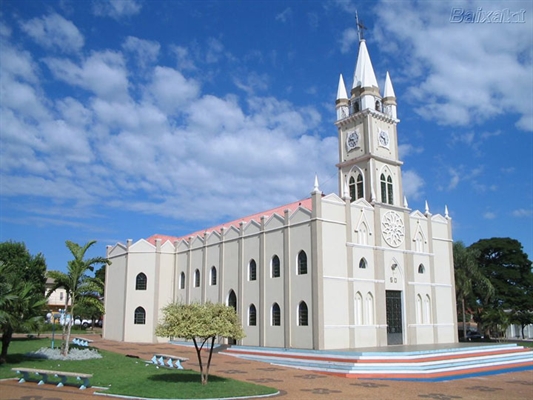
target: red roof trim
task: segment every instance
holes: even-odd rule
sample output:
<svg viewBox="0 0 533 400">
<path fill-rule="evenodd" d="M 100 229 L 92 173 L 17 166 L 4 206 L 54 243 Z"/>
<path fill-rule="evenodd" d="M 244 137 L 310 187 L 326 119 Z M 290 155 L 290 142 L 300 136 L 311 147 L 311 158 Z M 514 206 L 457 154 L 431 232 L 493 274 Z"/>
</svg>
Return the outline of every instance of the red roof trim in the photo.
<svg viewBox="0 0 533 400">
<path fill-rule="evenodd" d="M 227 229 L 233 226 L 239 230 L 240 222 L 247 223 L 254 221 L 260 223 L 261 217 L 265 216 L 267 218 L 275 214 L 283 216 L 285 210 L 289 210 L 289 212 L 294 212 L 300 207 L 310 210 L 312 209 L 312 198 L 306 198 L 308 199 L 301 200 L 269 210 L 261 212 L 226 223 L 222 224 L 206 229 L 201 230 L 190 234 L 179 237 L 157 234 L 153 235 L 146 240 L 154 246 L 156 239 L 160 239 L 163 244 L 167 241 L 173 242 L 183 240 L 187 240 L 189 237 L 204 236 L 205 233 L 220 232 L 223 227 Z"/>
</svg>

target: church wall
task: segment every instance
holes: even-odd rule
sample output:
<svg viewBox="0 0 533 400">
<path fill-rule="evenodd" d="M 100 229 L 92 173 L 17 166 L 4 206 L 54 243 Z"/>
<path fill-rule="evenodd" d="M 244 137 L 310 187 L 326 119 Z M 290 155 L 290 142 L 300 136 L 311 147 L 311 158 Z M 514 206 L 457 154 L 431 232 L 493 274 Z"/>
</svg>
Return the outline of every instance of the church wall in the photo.
<svg viewBox="0 0 533 400">
<path fill-rule="evenodd" d="M 264 241 L 264 247 L 265 251 L 263 275 L 265 292 L 265 300 L 262 309 L 262 313 L 265 327 L 264 332 L 265 338 L 264 345 L 268 347 L 284 347 L 285 343 L 285 325 L 286 313 L 290 313 L 290 309 L 287 309 L 284 294 L 284 286 L 286 274 L 286 269 L 290 267 L 284 263 L 284 234 L 282 229 L 276 228 L 265 232 Z M 273 326 L 272 322 L 272 310 L 275 302 L 280 307 L 280 326 Z M 280 261 L 280 277 L 272 277 L 272 259 L 276 254 Z"/>
<path fill-rule="evenodd" d="M 290 324 L 290 347 L 297 348 L 312 348 L 313 344 L 313 335 L 312 326 L 314 322 L 312 318 L 313 313 L 312 304 L 312 273 L 311 268 L 312 264 L 311 233 L 310 222 L 299 224 L 290 228 L 290 242 L 288 256 L 290 262 L 289 269 L 291 282 L 290 289 L 290 301 L 289 305 L 291 313 Z M 303 250 L 307 257 L 307 273 L 298 275 L 298 254 Z M 307 308 L 308 324 L 305 326 L 299 326 L 299 305 L 303 300 Z"/>
<path fill-rule="evenodd" d="M 123 340 L 124 330 L 124 310 L 126 299 L 126 288 L 127 280 L 126 276 L 127 264 L 127 252 L 114 257 L 108 257 L 112 264 L 106 268 L 106 281 L 108 283 L 105 287 L 105 307 L 106 313 L 104 318 L 103 337 L 106 339 L 119 341 Z"/>
<path fill-rule="evenodd" d="M 260 251 L 260 237 L 259 233 L 243 237 L 243 258 L 242 262 L 243 278 L 243 292 L 242 325 L 245 332 L 246 336 L 242 341 L 242 345 L 259 346 L 261 321 L 264 310 L 262 310 L 260 300 L 260 286 L 263 282 L 262 273 L 264 266 L 261 262 Z M 256 326 L 249 326 L 249 309 L 252 304 L 256 307 Z M 250 262 L 253 258 L 256 264 L 256 280 L 250 280 L 249 269 Z"/>
<path fill-rule="evenodd" d="M 239 239 L 233 239 L 235 240 L 230 240 L 224 243 L 223 266 L 222 264 L 223 276 L 222 297 L 219 301 L 227 305 L 230 291 L 233 290 L 237 299 L 237 312 L 242 318 L 243 302 L 242 294 L 239 289 L 238 276 L 240 267 L 238 262 L 239 258 Z"/>
<path fill-rule="evenodd" d="M 324 221 L 322 227 L 323 255 L 323 270 L 324 280 L 323 284 L 324 324 L 324 345 L 326 349 L 345 348 L 350 347 L 350 322 L 349 309 L 350 289 L 346 241 L 346 228 L 345 203 L 335 204 L 323 201 L 323 215 Z"/>
<path fill-rule="evenodd" d="M 159 310 L 174 301 L 175 284 L 174 265 L 175 255 L 173 251 L 169 253 L 168 249 L 160 254 L 160 264 L 158 284 L 156 293 L 158 297 L 158 302 L 157 306 Z M 158 318 L 162 316 L 162 313 L 159 313 Z"/>
<path fill-rule="evenodd" d="M 204 258 L 204 247 L 199 245 L 190 252 L 190 270 L 188 274 L 186 274 L 187 278 L 186 286 L 189 285 L 189 302 L 202 302 L 202 286 L 205 282 L 205 274 L 203 270 Z M 196 270 L 200 270 L 200 285 L 195 287 L 195 276 Z M 195 242 L 198 244 L 201 242 L 199 240 Z"/>
<path fill-rule="evenodd" d="M 175 284 L 176 291 L 175 292 L 175 301 L 181 303 L 187 303 L 187 291 L 191 281 L 190 272 L 188 269 L 188 265 L 189 255 L 188 251 L 183 251 L 176 254 L 177 261 L 176 262 L 176 274 L 177 280 Z M 181 287 L 181 275 L 182 271 L 185 275 L 185 285 L 183 289 Z"/>
<path fill-rule="evenodd" d="M 205 300 L 215 303 L 219 301 L 219 288 L 221 284 L 222 270 L 222 266 L 219 265 L 220 261 L 220 254 L 221 246 L 217 244 L 206 246 L 206 255 L 205 270 L 204 274 L 205 278 L 204 282 L 205 292 Z M 216 284 L 212 286 L 212 267 L 215 267 L 216 271 Z"/>
<path fill-rule="evenodd" d="M 124 329 L 124 340 L 130 342 L 153 342 L 155 326 L 154 321 L 154 304 L 156 297 L 155 293 L 159 284 L 156 280 L 156 255 L 155 248 L 147 246 L 138 250 L 134 248 L 139 242 L 131 247 L 128 257 L 128 267 L 126 279 L 127 291 L 128 294 L 125 308 Z M 147 276 L 147 286 L 146 290 L 136 290 L 136 281 L 137 275 L 142 272 Z M 138 307 L 142 307 L 146 312 L 145 324 L 134 324 L 135 311 Z"/>
</svg>

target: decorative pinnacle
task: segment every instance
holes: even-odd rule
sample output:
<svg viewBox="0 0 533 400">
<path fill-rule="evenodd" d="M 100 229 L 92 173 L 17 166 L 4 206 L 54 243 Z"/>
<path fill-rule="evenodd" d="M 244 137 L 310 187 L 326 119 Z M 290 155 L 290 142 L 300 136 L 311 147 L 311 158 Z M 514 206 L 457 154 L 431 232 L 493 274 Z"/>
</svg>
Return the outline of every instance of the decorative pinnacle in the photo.
<svg viewBox="0 0 533 400">
<path fill-rule="evenodd" d="M 314 187 L 312 193 L 313 194 L 320 193 L 318 178 L 317 174 L 315 174 Z"/>
<path fill-rule="evenodd" d="M 445 205 L 445 217 L 448 218 L 449 218 L 449 214 L 447 205 Z"/>
<path fill-rule="evenodd" d="M 408 204 L 406 196 L 404 196 L 404 207 L 407 208 L 408 208 Z"/>
<path fill-rule="evenodd" d="M 425 213 L 426 215 L 429 214 L 429 206 L 427 200 L 425 202 Z"/>
</svg>

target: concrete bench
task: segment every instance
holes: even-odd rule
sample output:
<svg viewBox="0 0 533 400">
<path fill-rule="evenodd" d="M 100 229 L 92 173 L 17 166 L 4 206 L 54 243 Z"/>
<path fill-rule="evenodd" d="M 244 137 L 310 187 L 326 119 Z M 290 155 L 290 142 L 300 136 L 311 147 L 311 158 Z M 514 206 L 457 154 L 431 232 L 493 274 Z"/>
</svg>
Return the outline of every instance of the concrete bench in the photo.
<svg viewBox="0 0 533 400">
<path fill-rule="evenodd" d="M 155 354 L 151 360 L 152 363 L 161 366 L 171 368 L 183 369 L 181 363 L 190 359 L 173 355 L 163 354 Z"/>
<path fill-rule="evenodd" d="M 42 369 L 24 368 L 13 368 L 11 370 L 23 375 L 19 382 L 20 383 L 26 382 L 29 378 L 29 374 L 41 375 L 41 379 L 38 383 L 39 386 L 47 382 L 49 375 L 61 378 L 61 381 L 57 385 L 57 387 L 62 387 L 66 382 L 68 377 L 74 377 L 78 380 L 83 381 L 82 385 L 80 387 L 81 390 L 85 389 L 90 386 L 89 379 L 94 375 L 90 374 L 71 372 L 67 372 L 46 370 Z"/>
</svg>

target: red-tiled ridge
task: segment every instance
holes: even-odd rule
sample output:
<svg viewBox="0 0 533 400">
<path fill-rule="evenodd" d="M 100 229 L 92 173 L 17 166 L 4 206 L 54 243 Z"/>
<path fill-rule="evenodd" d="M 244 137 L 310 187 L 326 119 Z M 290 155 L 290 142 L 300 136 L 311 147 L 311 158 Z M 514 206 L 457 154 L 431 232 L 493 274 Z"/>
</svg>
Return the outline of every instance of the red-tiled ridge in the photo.
<svg viewBox="0 0 533 400">
<path fill-rule="evenodd" d="M 267 218 L 275 214 L 283 216 L 285 210 L 289 210 L 289 212 L 294 212 L 300 207 L 311 210 L 312 206 L 312 198 L 307 198 L 269 210 L 261 212 L 241 218 L 206 229 L 200 230 L 196 232 L 179 237 L 157 234 L 153 235 L 146 240 L 155 246 L 155 239 L 161 239 L 162 244 L 168 241 L 173 242 L 181 240 L 188 240 L 189 237 L 203 236 L 207 232 L 220 232 L 221 228 L 228 228 L 233 226 L 238 229 L 241 222 L 248 223 L 252 221 L 260 222 L 261 217 L 265 216 Z"/>
</svg>

